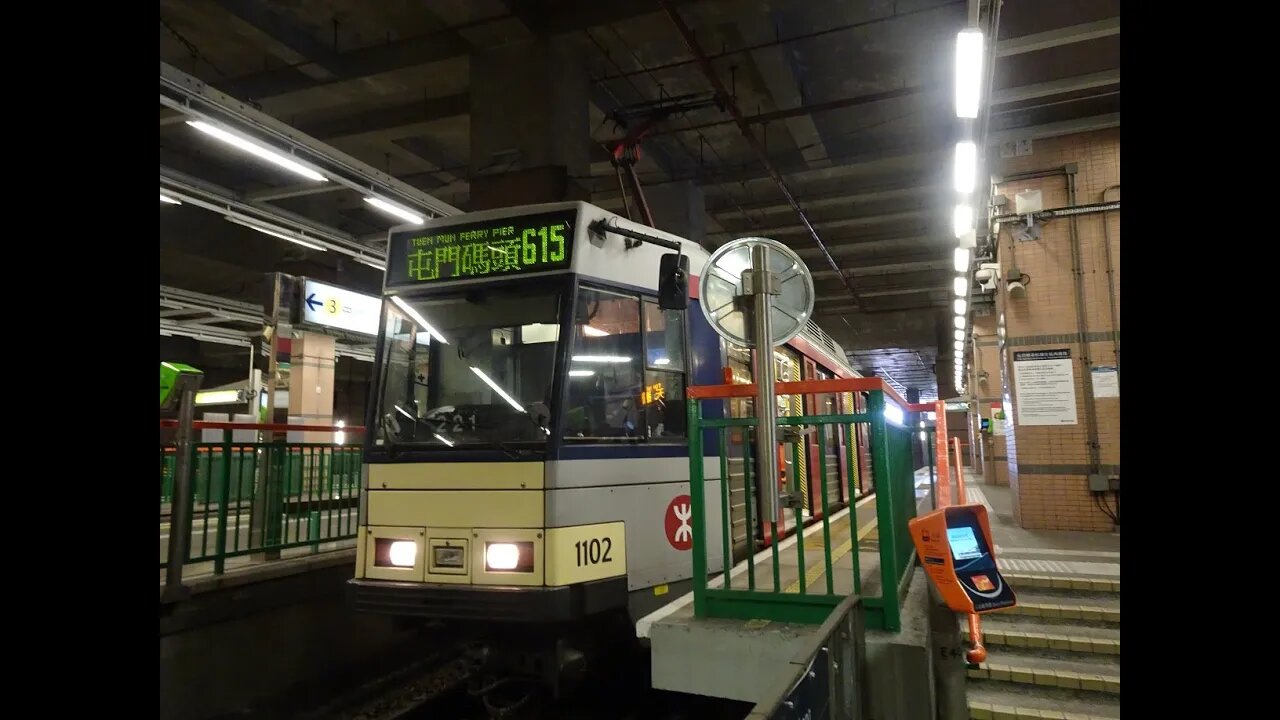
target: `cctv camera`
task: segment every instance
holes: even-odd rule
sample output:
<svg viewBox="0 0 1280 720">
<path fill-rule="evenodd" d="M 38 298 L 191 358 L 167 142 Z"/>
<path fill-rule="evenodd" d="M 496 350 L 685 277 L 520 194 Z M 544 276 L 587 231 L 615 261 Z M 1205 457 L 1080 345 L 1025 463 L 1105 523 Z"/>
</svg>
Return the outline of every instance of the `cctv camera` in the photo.
<svg viewBox="0 0 1280 720">
<path fill-rule="evenodd" d="M 1026 291 L 1023 283 L 1019 281 L 1012 281 L 1008 283 L 1008 292 L 1011 297 L 1020 297 L 1025 296 Z"/>
</svg>

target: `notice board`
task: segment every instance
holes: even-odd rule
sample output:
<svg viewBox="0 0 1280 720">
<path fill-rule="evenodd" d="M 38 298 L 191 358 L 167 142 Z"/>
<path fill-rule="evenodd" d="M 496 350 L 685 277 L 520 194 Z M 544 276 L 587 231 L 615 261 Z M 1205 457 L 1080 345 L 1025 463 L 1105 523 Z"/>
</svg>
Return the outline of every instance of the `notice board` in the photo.
<svg viewBox="0 0 1280 720">
<path fill-rule="evenodd" d="M 1022 426 L 1076 425 L 1078 421 L 1076 405 L 1074 376 L 1069 348 L 1057 349 L 1014 352 L 1015 389 L 1017 398 L 1016 408 L 1018 424 Z"/>
</svg>

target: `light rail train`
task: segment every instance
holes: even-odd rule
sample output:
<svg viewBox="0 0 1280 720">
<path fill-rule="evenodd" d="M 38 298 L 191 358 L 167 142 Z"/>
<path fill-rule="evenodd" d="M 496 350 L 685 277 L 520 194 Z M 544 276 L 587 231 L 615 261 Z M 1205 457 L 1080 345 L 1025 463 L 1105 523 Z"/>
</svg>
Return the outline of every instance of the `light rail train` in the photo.
<svg viewBox="0 0 1280 720">
<path fill-rule="evenodd" d="M 751 381 L 752 351 L 727 344 L 710 326 L 698 306 L 698 278 L 687 278 L 687 309 L 663 309 L 659 289 L 670 278 L 661 259 L 678 251 L 697 274 L 709 253 L 694 242 L 638 224 L 587 203 L 568 202 L 491 210 L 429 220 L 424 226 L 394 229 L 390 235 L 359 515 L 357 563 L 348 598 L 357 611 L 467 623 L 506 661 L 550 679 L 581 659 L 605 628 L 621 629 L 687 590 L 691 573 L 691 523 L 706 522 L 710 572 L 723 571 L 721 515 L 714 507 L 705 518 L 690 517 L 686 386 Z M 810 321 L 802 334 L 773 351 L 779 381 L 857 376 L 838 345 Z M 729 463 L 732 563 L 770 543 L 768 518 L 747 518 L 743 481 L 749 445 L 737 440 Z M 831 513 L 870 491 L 869 472 L 841 436 L 828 438 L 827 468 L 837 468 L 827 502 Z M 813 519 L 823 505 L 804 477 L 816 461 L 817 443 L 810 435 L 796 462 L 784 451 L 780 483 L 800 479 L 805 518 Z M 862 398 L 844 395 L 779 398 L 781 414 L 852 412 L 864 409 Z M 707 497 L 720 497 L 719 436 L 709 432 L 703 444 Z M 706 406 L 707 418 L 751 415 L 750 399 Z M 777 519 L 780 533 L 794 531 L 791 513 Z M 647 243 L 618 233 L 654 238 Z"/>
</svg>

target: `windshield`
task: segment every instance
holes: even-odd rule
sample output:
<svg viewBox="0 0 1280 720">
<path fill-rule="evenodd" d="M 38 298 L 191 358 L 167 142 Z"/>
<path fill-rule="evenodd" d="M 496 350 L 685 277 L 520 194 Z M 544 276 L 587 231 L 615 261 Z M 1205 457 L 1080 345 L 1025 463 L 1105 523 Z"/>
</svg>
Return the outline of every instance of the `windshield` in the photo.
<svg viewBox="0 0 1280 720">
<path fill-rule="evenodd" d="M 553 403 L 552 391 L 559 326 L 561 294 L 557 292 L 525 286 L 492 288 L 414 299 L 391 297 L 384 302 L 384 341 L 375 445 L 414 445 L 440 449 L 481 445 L 504 447 L 509 443 L 547 442 Z"/>
</svg>

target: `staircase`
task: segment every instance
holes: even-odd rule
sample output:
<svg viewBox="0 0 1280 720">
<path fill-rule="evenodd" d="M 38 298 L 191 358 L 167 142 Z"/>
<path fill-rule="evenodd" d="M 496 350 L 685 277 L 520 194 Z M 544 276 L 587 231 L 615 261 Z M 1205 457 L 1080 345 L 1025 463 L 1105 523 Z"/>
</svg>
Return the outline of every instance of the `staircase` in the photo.
<svg viewBox="0 0 1280 720">
<path fill-rule="evenodd" d="M 1006 574 L 1006 579 L 1017 590 L 1018 606 L 1009 610 L 983 615 L 981 626 L 988 657 L 978 668 L 970 668 L 967 694 L 970 719 L 976 720 L 1023 720 L 1027 718 L 1063 720 L 1089 720 L 1120 718 L 1120 604 L 1119 581 L 1024 574 Z M 967 640 L 967 625 L 962 625 Z"/>
</svg>

